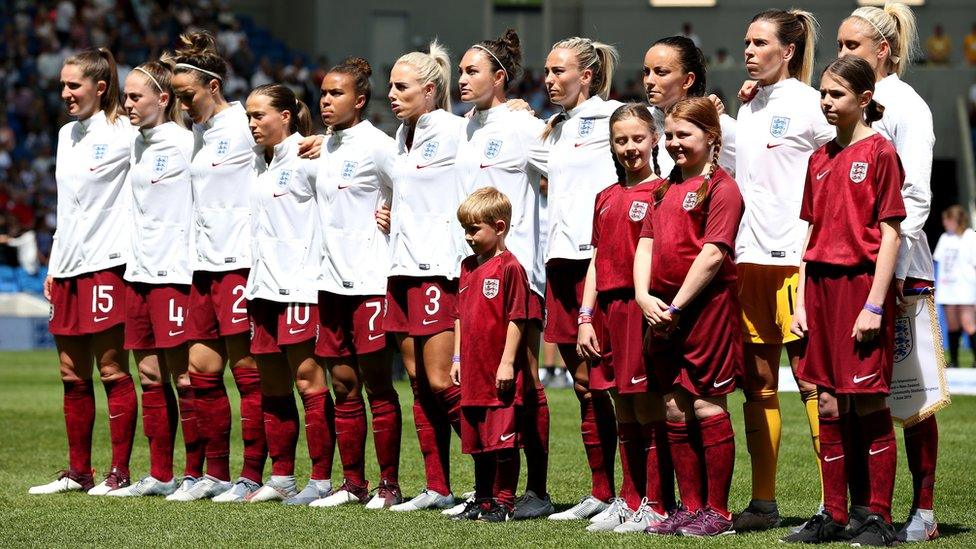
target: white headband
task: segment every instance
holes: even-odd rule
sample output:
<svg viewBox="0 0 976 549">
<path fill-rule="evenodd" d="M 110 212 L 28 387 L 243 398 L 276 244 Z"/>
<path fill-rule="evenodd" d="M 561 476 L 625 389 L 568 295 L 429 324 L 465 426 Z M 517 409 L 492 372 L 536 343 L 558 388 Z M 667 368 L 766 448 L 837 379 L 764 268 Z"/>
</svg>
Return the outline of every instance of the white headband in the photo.
<svg viewBox="0 0 976 549">
<path fill-rule="evenodd" d="M 473 48 L 477 48 L 486 52 L 496 61 L 505 75 L 506 80 L 510 80 L 510 76 L 505 67 L 498 57 L 486 47 L 480 44 L 476 44 L 471 47 Z"/>
<path fill-rule="evenodd" d="M 132 70 L 138 71 L 146 75 L 158 89 L 161 93 L 163 91 L 162 87 L 155 77 L 150 73 L 144 69 L 140 67 L 136 67 Z"/>
<path fill-rule="evenodd" d="M 222 81 L 222 77 L 216 73 L 212 72 L 191 64 L 185 63 L 178 63 L 174 66 L 177 68 L 187 68 L 195 70 L 205 74 Z"/>
<path fill-rule="evenodd" d="M 858 17 L 867 22 L 873 27 L 881 38 L 884 43 L 888 44 L 890 54 L 890 58 L 893 63 L 898 63 L 900 58 L 899 56 L 894 54 L 892 50 L 892 46 L 885 36 L 881 30 L 874 22 L 869 19 L 864 17 L 858 16 Z"/>
</svg>

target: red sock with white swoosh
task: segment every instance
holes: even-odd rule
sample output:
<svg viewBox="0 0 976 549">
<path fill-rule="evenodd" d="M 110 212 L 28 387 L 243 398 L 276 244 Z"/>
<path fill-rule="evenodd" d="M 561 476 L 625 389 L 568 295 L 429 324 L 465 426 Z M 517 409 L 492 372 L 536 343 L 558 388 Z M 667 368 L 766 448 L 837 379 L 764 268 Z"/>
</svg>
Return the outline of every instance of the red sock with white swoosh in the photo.
<svg viewBox="0 0 976 549">
<path fill-rule="evenodd" d="M 337 398 L 335 405 L 335 425 L 336 435 L 343 471 L 344 481 L 348 482 L 357 487 L 366 487 L 365 469 L 366 414 L 364 401 L 359 394 L 353 394 L 341 399 Z"/>
<path fill-rule="evenodd" d="M 137 398 L 132 377 L 128 374 L 118 379 L 102 382 L 106 393 L 112 449 L 112 466 L 127 476 L 129 472 L 129 463 L 132 451 L 137 420 L 138 406 Z"/>
<path fill-rule="evenodd" d="M 372 417 L 372 426 L 375 450 L 380 470 L 380 478 L 394 484 L 398 483 L 398 476 L 401 440 L 402 436 L 402 414 L 399 400 L 396 391 L 392 389 L 387 393 L 375 394 L 368 398 Z"/>
<path fill-rule="evenodd" d="M 868 452 L 867 459 L 869 478 L 870 499 L 869 508 L 871 512 L 881 515 L 887 523 L 891 524 L 891 509 L 897 462 L 896 442 L 890 410 L 886 408 L 860 418 L 862 422 Z"/>
<path fill-rule="evenodd" d="M 191 386 L 177 386 L 176 391 L 178 395 L 180 423 L 183 435 L 186 458 L 184 469 L 184 475 L 196 478 L 202 477 L 205 457 L 205 450 L 204 441 L 197 420 L 197 404 L 195 395 Z"/>
<path fill-rule="evenodd" d="M 846 525 L 848 521 L 847 496 L 847 475 L 845 455 L 846 449 L 842 424 L 843 420 L 839 417 L 826 417 L 820 414 L 819 418 L 821 451 L 820 455 L 823 477 L 823 492 L 825 509 L 835 523 L 841 525 Z"/>
<path fill-rule="evenodd" d="M 642 442 L 646 451 L 646 481 L 645 494 L 654 510 L 663 515 L 675 507 L 674 488 L 674 467 L 672 463 L 670 449 L 668 442 L 666 425 L 664 421 L 656 421 L 641 426 Z"/>
<path fill-rule="evenodd" d="M 142 402 L 142 409 L 144 434 L 148 438 L 150 457 L 150 475 L 162 482 L 169 482 L 173 477 L 173 455 L 177 424 L 179 413 L 171 384 L 167 383 L 143 385 Z"/>
<path fill-rule="evenodd" d="M 622 474 L 622 483 L 619 496 L 624 499 L 631 510 L 636 510 L 643 496 L 643 492 L 646 486 L 646 447 L 641 436 L 640 424 L 636 422 L 618 423 L 619 450 Z"/>
<path fill-rule="evenodd" d="M 299 417 L 293 393 L 285 395 L 263 395 L 262 403 L 264 427 L 266 435 L 267 444 L 272 463 L 272 475 L 285 476 L 294 474 L 294 468 L 297 442 L 299 434 Z"/>
<path fill-rule="evenodd" d="M 262 399 L 259 370 L 255 367 L 236 367 L 231 370 L 240 395 L 241 434 L 243 442 L 243 463 L 240 476 L 260 484 L 268 454 L 268 446 L 265 434 L 262 407 Z M 227 439 L 229 445 L 229 434 Z"/>
<path fill-rule="evenodd" d="M 307 445 L 312 464 L 310 475 L 311 480 L 330 480 L 335 450 L 335 431 L 334 408 L 331 395 L 327 388 L 313 393 L 305 393 L 301 395 L 304 407 Z"/>
<path fill-rule="evenodd" d="M 221 373 L 204 373 L 190 372 L 189 376 L 198 406 L 196 411 L 197 423 L 205 450 L 207 472 L 210 476 L 225 481 L 230 481 L 229 462 L 229 436 L 231 428 L 231 414 L 229 401 Z"/>
</svg>

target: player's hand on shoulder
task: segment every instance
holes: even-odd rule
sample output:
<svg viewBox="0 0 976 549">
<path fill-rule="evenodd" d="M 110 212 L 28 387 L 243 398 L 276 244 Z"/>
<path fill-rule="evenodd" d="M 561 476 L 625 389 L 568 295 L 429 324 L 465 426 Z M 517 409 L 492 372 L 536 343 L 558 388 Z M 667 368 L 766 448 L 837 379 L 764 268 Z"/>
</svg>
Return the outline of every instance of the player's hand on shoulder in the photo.
<svg viewBox="0 0 976 549">
<path fill-rule="evenodd" d="M 584 323 L 579 325 L 577 349 L 578 356 L 586 360 L 592 360 L 599 359 L 601 355 L 600 345 L 594 329 L 591 323 Z"/>
<path fill-rule="evenodd" d="M 383 204 L 376 210 L 374 215 L 378 229 L 385 234 L 390 234 L 391 226 L 391 211 L 389 205 Z"/>
<path fill-rule="evenodd" d="M 533 116 L 535 115 L 535 111 L 531 107 L 528 102 L 523 99 L 519 98 L 509 99 L 506 103 L 508 109 L 513 112 L 525 112 Z"/>
<path fill-rule="evenodd" d="M 322 144 L 324 141 L 324 136 L 320 135 L 306 136 L 299 143 L 299 148 L 298 153 L 300 158 L 311 159 L 316 159 L 320 157 Z"/>
<path fill-rule="evenodd" d="M 712 102 L 716 109 L 719 115 L 725 114 L 726 111 L 724 103 L 716 94 L 710 94 L 706 97 Z"/>
<path fill-rule="evenodd" d="M 753 80 L 745 80 L 737 94 L 740 101 L 744 103 L 751 101 L 758 92 L 758 82 Z"/>
</svg>

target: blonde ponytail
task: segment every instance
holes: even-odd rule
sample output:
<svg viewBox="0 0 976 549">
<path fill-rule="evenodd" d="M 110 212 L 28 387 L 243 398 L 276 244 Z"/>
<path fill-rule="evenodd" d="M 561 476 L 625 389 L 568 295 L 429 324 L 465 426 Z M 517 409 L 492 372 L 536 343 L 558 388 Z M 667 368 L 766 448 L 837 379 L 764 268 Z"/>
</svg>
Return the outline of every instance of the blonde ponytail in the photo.
<svg viewBox="0 0 976 549">
<path fill-rule="evenodd" d="M 918 51 L 918 34 L 916 18 L 910 8 L 901 2 L 887 2 L 883 8 L 871 7 L 861 7 L 852 12 L 851 17 L 861 19 L 868 24 L 861 26 L 878 42 L 886 42 L 889 47 L 890 55 L 888 60 L 890 72 L 903 75 L 907 67 L 915 57 Z"/>
<path fill-rule="evenodd" d="M 770 9 L 757 14 L 751 21 L 769 21 L 776 25 L 776 34 L 778 39 L 784 46 L 792 44 L 796 48 L 788 64 L 789 75 L 809 85 L 811 84 L 818 24 L 812 13 L 803 10 L 793 9 L 787 11 L 776 9 Z"/>
<path fill-rule="evenodd" d="M 798 74 L 796 75 L 799 80 L 809 85 L 811 84 L 815 53 L 815 48 L 818 30 L 818 23 L 812 13 L 807 11 L 796 9 L 792 9 L 788 12 L 795 16 L 803 28 L 804 38 L 802 57 Z"/>
<path fill-rule="evenodd" d="M 429 45 L 429 53 L 417 52 L 412 52 L 405 54 L 398 59 L 397 63 L 404 63 L 414 68 L 417 73 L 418 80 L 422 86 L 433 82 L 435 89 L 435 107 L 446 110 L 451 111 L 450 98 L 451 72 L 449 55 L 447 49 L 435 39 Z"/>
<path fill-rule="evenodd" d="M 600 42 L 596 42 L 587 38 L 573 37 L 557 42 L 551 49 L 567 49 L 573 52 L 578 63 L 580 71 L 590 69 L 593 74 L 588 92 L 589 96 L 599 96 L 605 100 L 609 98 L 613 75 L 619 56 L 616 49 L 611 45 Z"/>
</svg>

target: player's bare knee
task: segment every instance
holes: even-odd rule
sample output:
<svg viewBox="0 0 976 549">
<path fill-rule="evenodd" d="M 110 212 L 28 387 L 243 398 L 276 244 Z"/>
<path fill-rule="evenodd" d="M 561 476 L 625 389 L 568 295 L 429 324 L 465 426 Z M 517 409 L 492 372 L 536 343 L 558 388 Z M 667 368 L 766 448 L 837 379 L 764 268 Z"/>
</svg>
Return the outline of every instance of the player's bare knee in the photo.
<svg viewBox="0 0 976 549">
<path fill-rule="evenodd" d="M 825 391 L 821 391 L 818 398 L 818 414 L 822 417 L 838 417 L 840 413 L 840 409 L 837 397 L 835 395 Z"/>
</svg>

